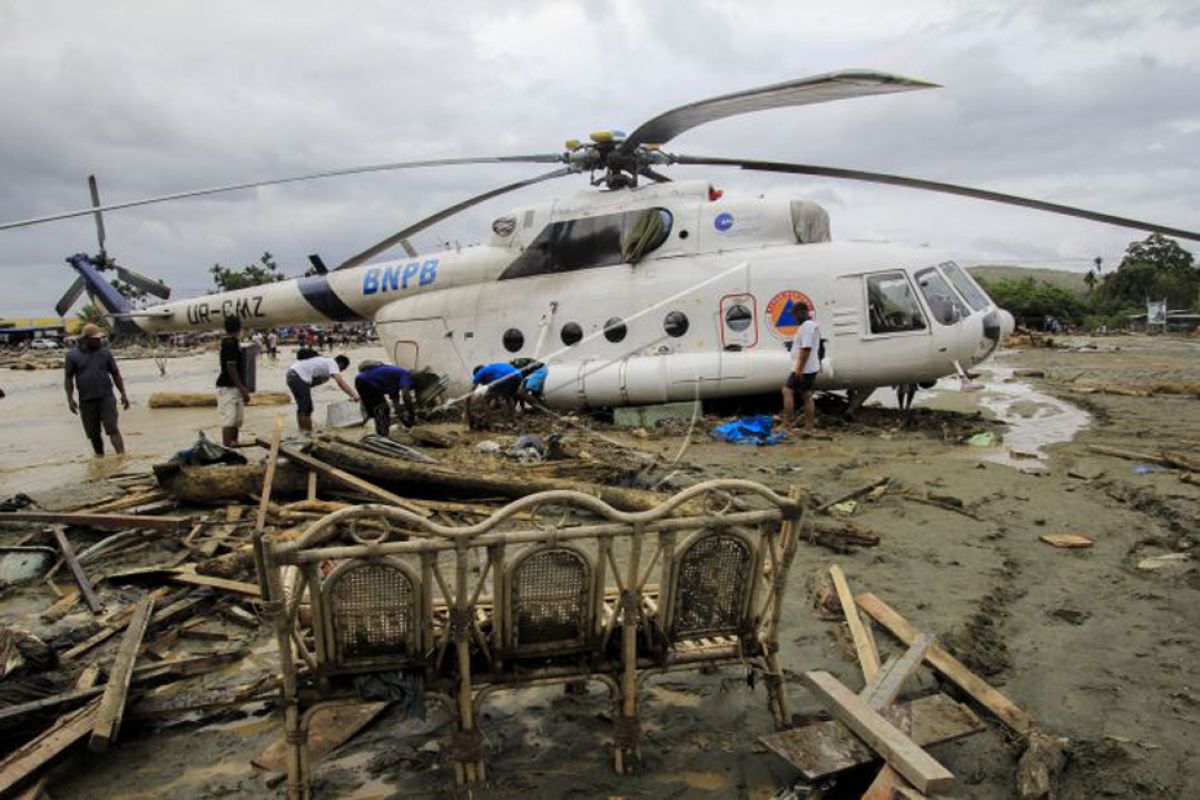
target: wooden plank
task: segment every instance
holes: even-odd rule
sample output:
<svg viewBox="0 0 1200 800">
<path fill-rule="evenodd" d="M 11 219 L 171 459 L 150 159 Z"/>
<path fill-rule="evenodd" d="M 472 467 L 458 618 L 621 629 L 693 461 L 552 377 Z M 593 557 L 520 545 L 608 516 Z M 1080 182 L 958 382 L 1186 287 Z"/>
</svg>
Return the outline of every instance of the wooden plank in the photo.
<svg viewBox="0 0 1200 800">
<path fill-rule="evenodd" d="M 91 730 L 101 700 L 97 698 L 82 708 L 61 717 L 53 726 L 0 761 L 0 797 L 31 777 L 37 771 L 87 735 Z"/>
<path fill-rule="evenodd" d="M 220 525 L 208 538 L 197 547 L 198 551 L 207 558 L 212 558 L 224 541 L 238 529 L 238 523 L 242 516 L 245 509 L 242 505 L 232 505 L 226 507 L 226 519 L 225 524 Z"/>
<path fill-rule="evenodd" d="M 255 598 L 260 598 L 260 591 L 257 585 L 244 582 L 187 572 L 180 572 L 169 575 L 169 580 L 175 583 L 213 588 L 218 590 Z"/>
<path fill-rule="evenodd" d="M 858 613 L 853 595 L 841 567 L 835 564 L 830 567 L 830 573 L 854 642 L 862 673 L 866 681 L 870 681 L 879 670 L 880 664 L 878 654 L 873 645 L 873 640 L 866 631 L 862 620 Z"/>
<path fill-rule="evenodd" d="M 853 768 L 869 765 L 880 757 L 838 721 L 824 721 L 761 736 L 758 740 L 799 770 L 807 781 L 814 782 Z M 902 715 L 908 715 L 912 721 L 911 739 L 919 745 L 928 746 L 964 737 L 983 730 L 983 723 L 969 708 L 941 693 L 894 705 L 880 712 L 886 718 L 898 721 Z"/>
<path fill-rule="evenodd" d="M 330 706 L 315 712 L 310 725 L 310 736 L 308 744 L 310 765 L 315 764 L 328 754 L 347 741 L 373 720 L 388 706 L 388 702 L 369 702 Z M 285 737 L 281 735 L 261 753 L 250 761 L 253 765 L 262 769 L 277 771 L 286 770 L 288 749 Z"/>
<path fill-rule="evenodd" d="M 176 531 L 186 529 L 190 523 L 190 518 L 181 516 L 129 515 L 125 514 L 99 514 L 37 511 L 6 512 L 0 516 L 0 522 L 76 525 L 105 530 L 150 529 L 165 531 Z"/>
<path fill-rule="evenodd" d="M 91 637 L 69 649 L 60 655 L 60 661 L 66 662 L 71 660 L 99 645 L 124 629 L 137 606 L 130 606 L 113 615 L 107 625 Z M 167 589 L 160 588 L 151 592 L 148 596 L 153 596 L 157 601 L 167 594 Z M 156 618 L 152 619 L 152 623 L 157 622 Z"/>
<path fill-rule="evenodd" d="M 891 704 L 899 693 L 908 679 L 920 666 L 927 650 L 933 643 L 933 637 L 928 634 L 921 634 L 914 641 L 902 657 L 891 663 L 886 670 L 882 670 L 869 682 L 860 695 L 873 710 L 879 710 Z"/>
<path fill-rule="evenodd" d="M 412 503 L 372 483 L 301 452 L 293 448 L 280 445 L 279 451 L 287 458 L 337 482 L 364 493 L 370 496 L 424 517 L 432 516 L 432 512 L 425 508 Z M 268 448 L 269 444 L 260 439 L 257 443 Z"/>
<path fill-rule="evenodd" d="M 156 598 L 148 594 L 139 601 L 129 622 L 109 672 L 109 676 L 89 741 L 89 749 L 95 752 L 105 752 L 110 742 L 118 737 L 134 666 L 143 638 L 149 624 Z"/>
<path fill-rule="evenodd" d="M 98 614 L 103 611 L 104 605 L 95 592 L 93 586 L 76 557 L 75 553 L 62 528 L 56 526 L 52 531 L 56 542 L 71 573 L 78 586 L 82 596 L 93 614 Z"/>
<path fill-rule="evenodd" d="M 824 700 L 832 714 L 881 755 L 907 780 L 916 788 L 925 793 L 947 790 L 954 785 L 954 776 L 911 739 L 867 705 L 865 701 L 826 672 L 815 671 L 805 673 L 804 679 L 811 691 Z"/>
<path fill-rule="evenodd" d="M 936 670 L 967 693 L 1014 732 L 1026 737 L 1034 727 L 1034 718 L 1019 707 L 934 642 L 926 651 L 925 660 Z M 879 598 L 870 593 L 863 593 L 856 598 L 860 608 L 904 643 L 911 645 L 921 633 Z"/>
</svg>

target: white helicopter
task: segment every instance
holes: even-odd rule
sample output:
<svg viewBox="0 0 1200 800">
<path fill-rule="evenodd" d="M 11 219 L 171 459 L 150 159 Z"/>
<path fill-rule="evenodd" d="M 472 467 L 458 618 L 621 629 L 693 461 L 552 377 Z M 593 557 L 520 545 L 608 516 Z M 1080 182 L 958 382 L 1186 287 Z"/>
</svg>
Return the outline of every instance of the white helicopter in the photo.
<svg viewBox="0 0 1200 800">
<path fill-rule="evenodd" d="M 113 264 L 102 251 L 99 257 L 76 255 L 67 260 L 121 332 L 161 333 L 222 327 L 224 316 L 237 314 L 248 328 L 358 320 L 374 320 L 390 361 L 411 370 L 428 367 L 449 378 L 451 391 L 469 391 L 474 365 L 525 356 L 550 365 L 544 396 L 551 407 L 602 407 L 763 394 L 778 391 L 790 367 L 787 345 L 796 330 L 795 307 L 808 305 L 828 345 L 816 388 L 847 391 L 856 406 L 877 386 L 928 382 L 964 371 L 990 356 L 1014 322 L 949 256 L 924 247 L 830 241 L 828 214 L 816 204 L 799 199 L 727 196 L 704 181 L 673 182 L 658 170 L 673 164 L 707 165 L 868 181 L 962 195 L 1197 240 L 1195 232 L 983 190 L 898 176 L 810 165 L 668 154 L 658 147 L 694 126 L 736 114 L 875 94 L 931 88 L 937 85 L 885 73 L 850 69 L 713 98 L 662 113 L 627 136 L 617 131 L 594 132 L 587 143 L 568 141 L 565 153 L 393 163 L 206 189 L 102 206 L 93 188 L 93 208 L 0 225 L 0 230 L 93 213 L 140 205 L 259 186 L 374 171 L 481 163 L 523 162 L 563 164 L 552 171 L 477 195 L 406 228 L 329 270 L 314 256 L 319 275 L 151 306 L 136 312 L 97 272 Z M 596 187 L 570 198 L 523 206 L 494 220 L 487 243 L 418 256 L 407 237 L 472 205 L 526 186 L 586 171 Z M 408 254 L 400 259 L 366 263 L 399 243 Z M 63 299 L 68 306 L 81 289 L 79 280 Z"/>
</svg>

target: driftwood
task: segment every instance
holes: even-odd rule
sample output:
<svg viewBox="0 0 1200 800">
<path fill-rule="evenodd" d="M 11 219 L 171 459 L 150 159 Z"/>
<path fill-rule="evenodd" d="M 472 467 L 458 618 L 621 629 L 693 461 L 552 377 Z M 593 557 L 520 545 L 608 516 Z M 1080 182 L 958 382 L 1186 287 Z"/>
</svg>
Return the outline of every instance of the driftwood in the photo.
<svg viewBox="0 0 1200 800">
<path fill-rule="evenodd" d="M 243 498 L 251 494 L 258 494 L 263 484 L 265 469 L 265 464 L 228 466 L 224 465 L 202 466 L 182 466 L 174 464 L 155 465 L 154 470 L 163 489 L 176 500 L 188 503 L 214 503 Z M 305 471 L 288 464 L 281 464 L 277 467 L 273 483 L 273 490 L 280 493 L 302 495 L 306 491 L 307 475 Z"/>
<path fill-rule="evenodd" d="M 569 489 L 595 496 L 614 507 L 626 511 L 640 511 L 650 509 L 662 502 L 663 496 L 648 491 L 527 474 L 513 470 L 506 472 L 491 471 L 483 468 L 468 470 L 454 466 L 434 465 L 390 459 L 328 440 L 318 440 L 312 444 L 312 454 L 333 466 L 381 481 L 420 489 L 425 493 L 449 492 L 460 495 L 518 498 L 543 491 Z M 693 508 L 684 511 L 701 513 Z"/>
<path fill-rule="evenodd" d="M 829 523 L 810 520 L 810 542 L 830 549 L 840 553 L 850 552 L 853 546 L 870 547 L 877 546 L 880 541 L 879 535 L 867 526 L 846 520 L 835 523 Z"/>
<path fill-rule="evenodd" d="M 1054 797 L 1055 780 L 1065 765 L 1067 757 L 1066 748 L 1067 740 L 1048 735 L 1039 730 L 1035 730 L 1029 735 L 1028 744 L 1019 761 L 1016 777 L 1017 796 L 1022 800 L 1041 800 Z"/>
<path fill-rule="evenodd" d="M 215 392 L 154 392 L 148 400 L 148 407 L 152 409 L 169 408 L 188 408 L 217 407 L 217 400 Z M 291 396 L 285 392 L 259 392 L 252 394 L 248 406 L 271 406 L 286 405 L 292 402 Z"/>
<path fill-rule="evenodd" d="M 859 497 L 870 493 L 881 486 L 887 486 L 890 480 L 890 477 L 883 477 L 867 485 L 854 490 L 825 503 L 818 507 L 817 511 L 826 515 L 835 506 L 846 501 L 853 500 Z"/>
<path fill-rule="evenodd" d="M 1200 472 L 1200 461 L 1192 457 L 1178 452 L 1162 451 L 1156 454 L 1125 450 L 1116 448 L 1094 445 L 1089 445 L 1087 449 L 1093 453 L 1152 464 L 1195 472 Z"/>
</svg>

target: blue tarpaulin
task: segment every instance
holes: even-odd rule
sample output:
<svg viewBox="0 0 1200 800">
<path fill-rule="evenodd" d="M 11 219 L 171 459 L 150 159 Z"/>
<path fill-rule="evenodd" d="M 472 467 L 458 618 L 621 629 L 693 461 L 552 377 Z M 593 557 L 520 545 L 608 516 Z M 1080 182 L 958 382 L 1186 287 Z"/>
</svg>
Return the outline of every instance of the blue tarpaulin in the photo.
<svg viewBox="0 0 1200 800">
<path fill-rule="evenodd" d="M 738 444 L 746 444 L 759 446 L 776 444 L 787 437 L 783 432 L 772 433 L 773 422 L 772 417 L 767 415 L 759 415 L 734 420 L 717 427 L 711 433 L 712 437 L 720 441 Z"/>
</svg>

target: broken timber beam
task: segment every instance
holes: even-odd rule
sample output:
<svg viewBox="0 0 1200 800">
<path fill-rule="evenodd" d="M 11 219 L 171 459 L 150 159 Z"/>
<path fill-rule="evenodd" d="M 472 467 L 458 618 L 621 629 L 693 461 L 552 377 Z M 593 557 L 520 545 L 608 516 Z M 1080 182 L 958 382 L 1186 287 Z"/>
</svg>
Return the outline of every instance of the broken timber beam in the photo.
<svg viewBox="0 0 1200 800">
<path fill-rule="evenodd" d="M 992 713 L 1013 731 L 1025 738 L 1034 728 L 1034 718 L 935 643 L 930 645 L 925 654 L 925 660 L 936 670 L 959 687 Z M 865 593 L 857 596 L 858 606 L 907 645 L 913 644 L 921 634 L 918 630 L 874 594 Z"/>
<path fill-rule="evenodd" d="M 860 694 L 871 708 L 878 710 L 891 704 L 899 694 L 904 684 L 920 665 L 924 659 L 926 651 L 934 642 L 931 634 L 920 634 L 901 658 L 891 662 L 870 679 Z"/>
<path fill-rule="evenodd" d="M 93 614 L 100 614 L 104 608 L 104 604 L 95 593 L 93 585 L 80 564 L 69 541 L 61 527 L 52 528 L 54 538 L 73 577 L 80 590 L 82 596 Z"/>
<path fill-rule="evenodd" d="M 820 781 L 849 769 L 865 766 L 878 761 L 878 755 L 838 721 L 818 721 L 804 726 L 762 735 L 758 740 L 798 770 L 808 782 Z M 890 720 L 911 719 L 911 739 L 920 746 L 928 746 L 969 736 L 983 729 L 982 721 L 966 705 L 958 703 L 945 694 L 934 694 L 889 707 L 880 713 Z"/>
<path fill-rule="evenodd" d="M 93 726 L 88 748 L 94 752 L 104 752 L 108 747 L 109 743 L 117 738 L 124 713 L 126 699 L 132 676 L 133 668 L 152 614 L 156 598 L 152 595 L 147 595 L 138 602 L 121 642 L 112 666 L 109 671 L 109 676 Z"/>
<path fill-rule="evenodd" d="M 811 690 L 826 703 L 832 714 L 878 753 L 918 790 L 924 793 L 945 791 L 954 785 L 954 776 L 913 741 L 867 705 L 865 701 L 826 672 L 814 671 L 805 673 L 804 680 Z"/>
<path fill-rule="evenodd" d="M 0 512 L 0 523 L 41 523 L 84 526 L 104 530 L 151 529 L 165 531 L 177 531 L 185 529 L 191 524 L 189 518 L 181 516 L 168 516 L 58 512 L 38 511 Z"/>
<path fill-rule="evenodd" d="M 851 633 L 864 679 L 869 682 L 874 678 L 880 667 L 879 656 L 860 616 L 857 610 L 854 597 L 850 589 L 846 578 L 840 566 L 835 564 L 830 567 L 830 573 L 848 625 Z"/>
<path fill-rule="evenodd" d="M 100 704 L 101 699 L 97 698 L 83 707 L 61 717 L 53 726 L 0 761 L 0 796 L 4 796 L 10 791 L 28 779 L 55 758 L 87 735 L 92 729 Z"/>
</svg>

